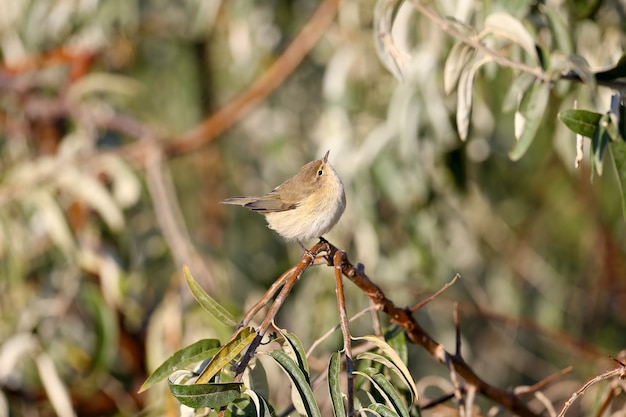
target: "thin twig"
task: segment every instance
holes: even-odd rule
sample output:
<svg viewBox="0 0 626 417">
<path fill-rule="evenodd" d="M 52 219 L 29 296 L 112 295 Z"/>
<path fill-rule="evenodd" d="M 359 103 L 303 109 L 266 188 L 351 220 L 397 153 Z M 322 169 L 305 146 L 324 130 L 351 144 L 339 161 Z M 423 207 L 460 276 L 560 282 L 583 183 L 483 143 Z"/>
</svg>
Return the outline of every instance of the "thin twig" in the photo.
<svg viewBox="0 0 626 417">
<path fill-rule="evenodd" d="M 248 325 L 256 314 L 271 301 L 272 298 L 275 294 L 285 283 L 288 279 L 293 273 L 297 267 L 297 265 L 291 268 L 282 274 L 270 287 L 265 293 L 262 298 L 249 309 L 244 316 L 241 323 L 241 326 L 244 327 Z"/>
<path fill-rule="evenodd" d="M 554 381 L 559 378 L 573 370 L 573 366 L 571 365 L 563 369 L 552 374 L 538 382 L 530 386 L 519 386 L 514 389 L 514 393 L 521 396 L 531 394 L 538 391 Z"/>
<path fill-rule="evenodd" d="M 287 278 L 280 277 L 279 280 L 285 279 L 284 285 L 271 306 L 266 316 L 261 324 L 257 329 L 257 334 L 239 363 L 236 372 L 235 381 L 240 381 L 249 362 L 253 357 L 264 336 L 269 328 L 280 308 L 284 303 L 291 290 L 304 271 L 315 261 L 315 257 L 321 252 L 327 252 L 328 244 L 325 240 L 321 240 L 308 252 L 303 253 L 301 260 L 295 267 L 290 269 L 291 274 L 287 274 Z M 246 317 L 250 316 L 246 313 Z"/>
<path fill-rule="evenodd" d="M 149 146 L 146 160 L 146 181 L 157 221 L 165 240 L 169 246 L 178 270 L 182 270 L 184 265 L 190 265 L 192 270 L 198 271 L 209 291 L 215 290 L 215 281 L 210 270 L 192 245 L 175 193 L 173 184 L 167 168 L 163 161 L 162 150 L 157 146 Z"/>
<path fill-rule="evenodd" d="M 439 296 L 454 284 L 457 280 L 461 278 L 461 275 L 457 273 L 450 282 L 446 283 L 442 288 L 433 294 L 410 309 L 411 312 L 415 312 L 417 311 L 430 302 Z"/>
<path fill-rule="evenodd" d="M 170 155 L 177 155 L 193 151 L 210 142 L 240 119 L 256 105 L 263 100 L 274 90 L 283 83 L 288 76 L 294 71 L 318 41 L 322 35 L 326 33 L 336 14 L 340 4 L 341 0 L 323 0 L 297 35 L 276 61 L 241 94 L 233 99 L 204 121 L 190 130 L 177 137 L 165 147 L 166 153 Z"/>
<path fill-rule="evenodd" d="M 404 330 L 408 340 L 423 347 L 428 353 L 440 362 L 445 364 L 449 360 L 457 373 L 470 385 L 474 385 L 479 393 L 493 400 L 512 412 L 522 417 L 536 417 L 540 415 L 534 412 L 512 392 L 502 390 L 491 385 L 482 380 L 463 360 L 450 354 L 423 329 L 413 316 L 411 310 L 406 308 L 399 308 L 390 300 L 386 297 L 382 290 L 367 277 L 362 269 L 356 268 L 344 255 L 342 267 L 342 273 L 360 288 L 362 292 L 372 300 L 379 310 L 388 315 L 391 322 L 396 323 Z M 329 243 L 329 256 L 334 254 L 338 249 Z"/>
<path fill-rule="evenodd" d="M 341 269 L 345 253 L 339 249 L 333 256 L 333 262 L 335 273 L 336 288 L 338 307 L 343 339 L 343 347 L 346 363 L 347 385 L 347 407 L 346 412 L 347 416 L 352 416 L 354 411 L 354 391 L 353 384 L 354 380 L 353 369 L 353 362 L 351 346 L 351 337 L 348 325 L 348 319 L 346 311 L 345 298 L 342 279 L 342 271 Z"/>
<path fill-rule="evenodd" d="M 625 369 L 623 366 L 618 368 L 608 371 L 594 377 L 589 380 L 580 388 L 575 392 L 572 395 L 565 403 L 563 407 L 557 417 L 563 417 L 567 411 L 576 399 L 582 395 L 583 395 L 586 390 L 593 385 L 601 381 L 609 379 L 615 377 L 623 377 L 625 374 Z"/>
</svg>

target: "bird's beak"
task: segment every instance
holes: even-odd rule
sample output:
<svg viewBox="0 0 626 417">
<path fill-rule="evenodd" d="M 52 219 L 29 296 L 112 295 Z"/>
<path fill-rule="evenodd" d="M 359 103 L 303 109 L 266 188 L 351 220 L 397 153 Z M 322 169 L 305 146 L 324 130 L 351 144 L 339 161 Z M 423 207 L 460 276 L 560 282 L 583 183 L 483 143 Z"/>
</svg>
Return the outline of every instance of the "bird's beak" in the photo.
<svg viewBox="0 0 626 417">
<path fill-rule="evenodd" d="M 327 150 L 327 151 L 324 156 L 323 158 L 323 162 L 326 163 L 327 163 L 327 161 L 329 154 L 330 150 Z"/>
</svg>

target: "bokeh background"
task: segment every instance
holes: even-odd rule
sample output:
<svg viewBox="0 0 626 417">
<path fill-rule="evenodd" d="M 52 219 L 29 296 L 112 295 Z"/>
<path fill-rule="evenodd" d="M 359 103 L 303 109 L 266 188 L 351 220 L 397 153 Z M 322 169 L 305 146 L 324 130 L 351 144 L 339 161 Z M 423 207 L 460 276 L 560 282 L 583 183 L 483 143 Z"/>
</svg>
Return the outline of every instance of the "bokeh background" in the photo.
<svg viewBox="0 0 626 417">
<path fill-rule="evenodd" d="M 464 359 L 491 384 L 503 388 L 534 383 L 572 364 L 575 368 L 544 391 L 557 408 L 585 380 L 615 365 L 606 356 L 617 356 L 626 344 L 626 229 L 613 165 L 607 159 L 602 176 L 592 175 L 587 158 L 580 169 L 574 169 L 575 137 L 557 119 L 558 110 L 575 107 L 606 112 L 611 92 L 570 82 L 557 83 L 537 138 L 524 158 L 514 163 L 507 156 L 514 143 L 513 112 L 507 110 L 507 95 L 517 73 L 489 64 L 476 77 L 470 138 L 460 142 L 455 125 L 456 95 L 445 96 L 442 83 L 444 61 L 455 41 L 408 3 L 399 9 L 393 36 L 412 59 L 404 82 L 397 82 L 376 55 L 373 28 L 375 1 L 344 0 L 334 12 L 334 2 L 325 1 L 332 19 L 308 54 L 276 89 L 246 109 L 231 127 L 213 136 L 194 133 L 197 126 L 248 89 L 280 57 L 313 15 L 319 3 L 300 0 L 247 1 L 243 0 L 1 0 L 0 13 L 0 416 L 157 415 L 176 412 L 177 405 L 164 383 L 140 395 L 136 392 L 149 373 L 174 351 L 204 337 L 228 338 L 232 330 L 216 323 L 196 306 L 181 278 L 180 266 L 186 262 L 205 290 L 239 317 L 281 273 L 299 260 L 300 246 L 286 243 L 267 228 L 263 218 L 244 209 L 218 204 L 224 197 L 265 193 L 327 151 L 346 188 L 348 206 L 339 224 L 325 237 L 356 261 L 397 305 L 414 305 L 460 273 L 463 279 L 417 314 L 418 319 L 450 352 L 454 347 L 453 301 L 459 303 Z M 623 5 L 618 2 L 526 2 L 432 1 L 427 7 L 479 28 L 488 13 L 502 10 L 523 21 L 541 43 L 554 50 L 540 7 L 554 9 L 568 29 L 574 50 L 596 68 L 617 63 L 625 47 Z M 295 332 L 307 347 L 338 321 L 332 269 L 318 267 L 307 271 L 279 315 L 278 324 Z M 436 378 L 446 387 L 447 371 L 417 347 L 410 348 L 410 367 L 416 379 L 424 381 L 424 399 L 443 392 L 428 386 Z M 366 297 L 347 284 L 348 310 L 352 315 L 369 305 Z M 322 370 L 328 353 L 342 346 L 338 334 L 317 349 Z M 607 385 L 580 400 L 581 410 L 595 410 Z M 366 318 L 352 323 L 354 334 L 372 333 L 372 321 Z M 190 137 L 203 146 L 176 148 L 176 143 Z"/>
</svg>

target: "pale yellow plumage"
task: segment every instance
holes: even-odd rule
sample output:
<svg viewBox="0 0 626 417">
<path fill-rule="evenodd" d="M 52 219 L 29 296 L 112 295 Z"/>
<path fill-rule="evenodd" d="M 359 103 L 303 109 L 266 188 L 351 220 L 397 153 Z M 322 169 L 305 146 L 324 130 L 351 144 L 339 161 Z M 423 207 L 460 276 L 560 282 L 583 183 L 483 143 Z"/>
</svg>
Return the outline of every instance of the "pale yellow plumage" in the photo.
<svg viewBox="0 0 626 417">
<path fill-rule="evenodd" d="M 320 237 L 329 231 L 337 222 L 345 210 L 346 201 L 343 184 L 334 169 L 328 162 L 329 150 L 322 159 L 310 162 L 302 167 L 299 172 L 266 195 L 255 197 L 238 197 L 226 199 L 220 203 L 239 205 L 265 215 L 270 228 L 288 241 L 296 240 L 300 242 Z"/>
</svg>

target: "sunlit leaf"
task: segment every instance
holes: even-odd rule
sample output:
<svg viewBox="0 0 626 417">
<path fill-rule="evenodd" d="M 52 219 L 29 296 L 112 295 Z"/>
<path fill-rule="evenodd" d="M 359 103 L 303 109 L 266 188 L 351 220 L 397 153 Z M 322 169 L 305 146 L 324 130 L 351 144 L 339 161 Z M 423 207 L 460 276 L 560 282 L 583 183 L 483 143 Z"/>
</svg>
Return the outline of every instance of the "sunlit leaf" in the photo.
<svg viewBox="0 0 626 417">
<path fill-rule="evenodd" d="M 538 80 L 535 84 L 526 104 L 522 103 L 520 106 L 520 111 L 524 118 L 525 122 L 522 132 L 514 147 L 509 153 L 509 157 L 513 160 L 519 160 L 526 152 L 534 139 L 542 121 L 545 110 L 547 106 L 550 93 L 550 89 L 549 85 L 539 81 Z"/>
<path fill-rule="evenodd" d="M 382 404 L 378 404 L 376 403 L 368 406 L 369 409 L 376 412 L 376 413 L 382 417 L 401 417 L 394 410 L 387 406 Z"/>
<path fill-rule="evenodd" d="M 389 359 L 394 366 L 389 368 L 399 370 L 399 375 L 407 384 L 414 396 L 414 401 L 417 401 L 418 397 L 418 392 L 412 376 L 406 365 L 392 347 L 380 337 L 374 336 L 365 336 L 354 338 L 355 341 L 362 340 L 372 343 L 380 349 Z"/>
<path fill-rule="evenodd" d="M 236 326 L 237 323 L 233 316 L 222 306 L 205 292 L 193 277 L 188 267 L 185 265 L 183 268 L 183 272 L 188 286 L 194 297 L 202 307 L 216 319 L 222 323 L 229 326 Z"/>
<path fill-rule="evenodd" d="M 112 230 L 121 230 L 124 224 L 124 218 L 121 209 L 110 193 L 104 185 L 93 177 L 83 172 L 81 172 L 72 165 L 65 165 L 55 178 L 56 183 L 60 189 L 82 200 L 98 213 Z"/>
<path fill-rule="evenodd" d="M 63 253 L 70 260 L 75 258 L 77 249 L 75 241 L 66 219 L 62 211 L 57 202 L 47 190 L 43 189 L 39 189 L 30 193 L 27 197 L 25 201 L 33 205 L 37 215 L 44 225 L 50 239 Z"/>
<path fill-rule="evenodd" d="M 207 359 L 213 356 L 219 349 L 220 344 L 219 340 L 213 339 L 202 339 L 176 352 L 155 370 L 146 380 L 140 388 L 139 393 L 148 389 L 153 385 L 169 376 L 173 372 L 177 370 L 182 369 L 190 365 Z"/>
<path fill-rule="evenodd" d="M 248 365 L 243 375 L 242 381 L 244 385 L 258 394 L 266 398 L 270 398 L 270 391 L 266 372 L 261 361 L 253 359 Z"/>
<path fill-rule="evenodd" d="M 289 355 L 298 365 L 302 371 L 306 378 L 308 383 L 310 384 L 309 372 L 309 368 L 306 356 L 306 352 L 302 343 L 296 335 L 285 330 L 285 329 L 278 329 L 284 340 L 283 347 L 283 351 Z"/>
<path fill-rule="evenodd" d="M 51 357 L 45 352 L 41 352 L 37 357 L 35 361 L 39 378 L 49 400 L 57 416 L 64 417 L 71 417 L 75 416 L 70 397 L 69 389 L 64 383 Z"/>
<path fill-rule="evenodd" d="M 533 38 L 521 22 L 507 13 L 503 12 L 494 12 L 485 18 L 485 29 L 490 31 L 495 34 L 506 38 L 519 45 L 537 62 L 538 60 L 537 53 L 535 47 L 535 42 Z"/>
<path fill-rule="evenodd" d="M 256 410 L 256 417 L 271 417 L 276 416 L 274 409 L 269 405 L 263 396 L 256 392 L 249 389 L 244 392 L 244 395 L 248 396 L 254 405 Z"/>
<path fill-rule="evenodd" d="M 237 334 L 215 354 L 207 366 L 199 376 L 196 382 L 198 384 L 203 384 L 209 382 L 220 370 L 226 366 L 244 350 L 254 340 L 257 335 L 253 328 L 246 327 L 238 330 Z"/>
<path fill-rule="evenodd" d="M 304 374 L 298 365 L 287 354 L 280 350 L 275 350 L 268 353 L 271 357 L 275 359 L 291 380 L 292 386 L 292 392 L 295 390 L 301 401 L 304 410 L 299 411 L 307 416 L 316 417 L 321 417 L 321 414 L 310 386 Z"/>
<path fill-rule="evenodd" d="M 379 372 L 374 368 L 365 368 L 362 374 L 367 376 L 379 392 L 393 408 L 397 414 L 403 417 L 409 417 L 409 412 L 395 388 L 384 375 Z"/>
<path fill-rule="evenodd" d="M 479 58 L 476 58 L 471 66 L 465 68 L 461 73 L 458 86 L 457 111 L 456 115 L 457 127 L 460 139 L 463 140 L 467 139 L 468 134 L 472 108 L 472 100 L 474 84 L 476 74 L 480 67 L 486 63 L 491 61 L 491 58 L 483 56 Z"/>
<path fill-rule="evenodd" d="M 451 94 L 458 84 L 460 76 L 462 72 L 468 64 L 475 53 L 475 50 L 463 42 L 458 42 L 451 49 L 445 62 L 443 78 L 444 90 L 445 94 Z"/>
<path fill-rule="evenodd" d="M 406 335 L 404 331 L 398 326 L 392 326 L 385 332 L 384 336 L 385 340 L 398 355 L 402 361 L 405 365 L 408 361 L 408 349 L 406 339 Z"/>
<path fill-rule="evenodd" d="M 383 64 L 398 80 L 403 81 L 406 69 L 411 57 L 404 51 L 400 49 L 394 41 L 392 35 L 393 24 L 399 8 L 403 2 L 399 0 L 377 0 L 374 11 L 374 33 L 376 50 L 380 60 Z"/>
<path fill-rule="evenodd" d="M 333 352 L 330 358 L 328 369 L 328 384 L 333 410 L 335 417 L 342 417 L 346 415 L 341 388 L 340 378 L 341 372 L 341 354 L 338 352 Z"/>
<path fill-rule="evenodd" d="M 170 381 L 169 384 L 170 391 L 175 398 L 182 404 L 195 409 L 200 408 L 207 407 L 215 409 L 225 406 L 241 396 L 241 389 L 244 384 L 238 383 L 222 383 L 200 384 L 175 384 Z"/>
<path fill-rule="evenodd" d="M 601 114 L 585 110 L 571 109 L 562 111 L 558 115 L 559 119 L 571 130 L 575 133 L 589 138 L 593 137 L 599 122 L 602 116 Z"/>
</svg>

